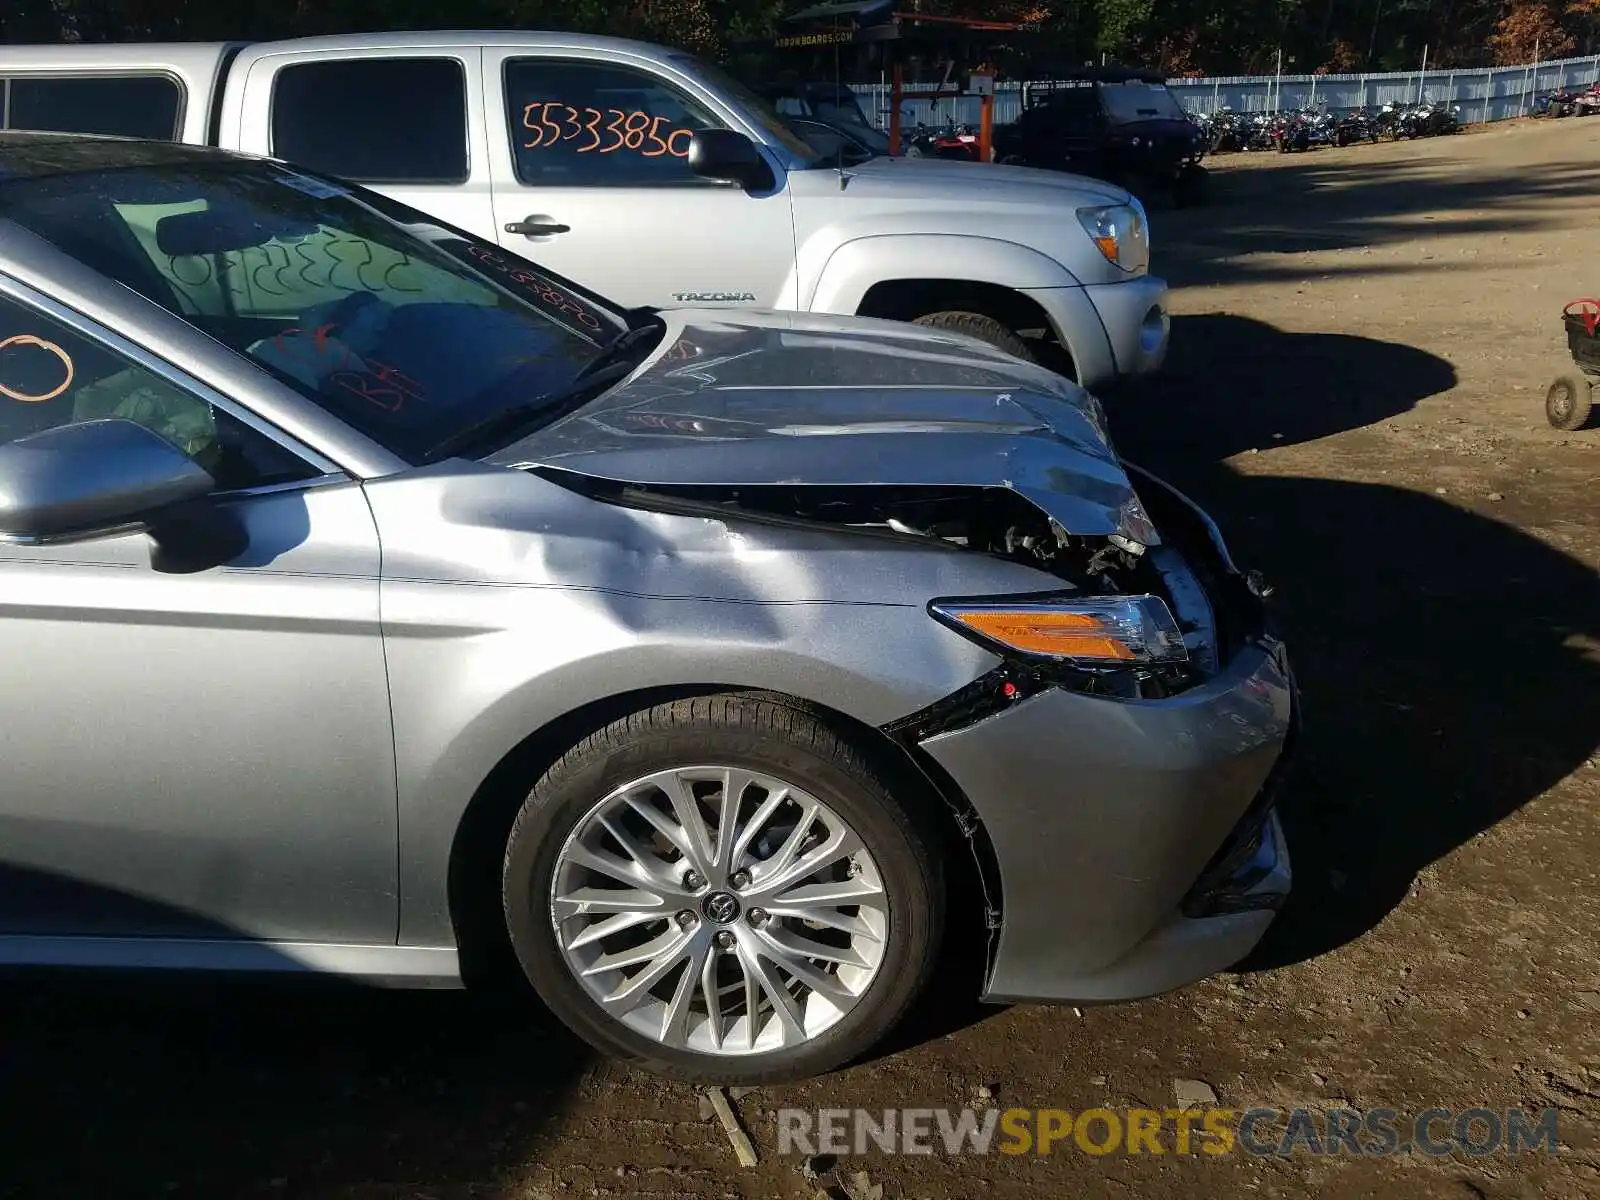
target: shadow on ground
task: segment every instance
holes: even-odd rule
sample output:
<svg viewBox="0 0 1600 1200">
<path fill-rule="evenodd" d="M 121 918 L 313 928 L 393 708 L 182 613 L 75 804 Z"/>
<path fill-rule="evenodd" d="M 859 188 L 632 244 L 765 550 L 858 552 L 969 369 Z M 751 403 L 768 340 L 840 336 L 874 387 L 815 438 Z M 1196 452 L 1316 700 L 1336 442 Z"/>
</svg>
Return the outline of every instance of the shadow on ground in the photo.
<svg viewBox="0 0 1600 1200">
<path fill-rule="evenodd" d="M 0 1125 L 0 1197 L 192 1197 L 201 1200 L 242 1200 L 249 1197 L 341 1198 L 492 1195 L 497 1180 L 525 1167 L 592 1061 L 587 1051 L 533 1000 L 530 992 L 394 991 L 304 975 L 280 947 L 247 941 L 239 931 L 122 892 L 8 865 L 0 870 L 0 895 L 29 897 L 59 920 L 67 913 L 80 925 L 114 913 L 130 927 L 181 930 L 189 936 L 151 942 L 167 949 L 224 938 L 267 974 L 253 977 L 99 972 L 0 975 L 0 1074 L 11 1102 Z"/>
<path fill-rule="evenodd" d="M 0 1134 L 0 1196 L 238 1197 L 492 1196 L 492 1180 L 528 1162 L 531 1142 L 559 1112 L 589 1060 L 572 1038 L 546 1018 L 508 1011 L 460 992 L 388 992 L 321 983 L 165 981 L 89 975 L 44 980 L 8 978 L 0 1004 L 0 1069 L 12 1102 Z"/>
<path fill-rule="evenodd" d="M 1359 147 L 1347 151 L 1313 152 L 1271 169 L 1229 169 L 1226 155 L 1212 174 L 1212 201 L 1198 208 L 1151 213 L 1153 245 L 1161 274 L 1175 287 L 1301 279 L 1307 270 L 1282 258 L 1244 260 L 1245 255 L 1286 255 L 1333 250 L 1361 251 L 1445 235 L 1467 238 L 1538 230 L 1571 218 L 1570 206 L 1559 218 L 1546 212 L 1600 191 L 1600 166 L 1591 158 L 1540 166 L 1537 172 L 1510 167 L 1492 171 L 1473 168 L 1449 156 L 1362 163 Z M 1349 275 L 1374 280 L 1388 275 L 1421 273 L 1470 262 L 1431 244 L 1413 263 L 1375 262 L 1371 256 L 1352 254 L 1346 263 L 1319 262 L 1317 276 Z"/>
<path fill-rule="evenodd" d="M 1120 451 L 1182 487 L 1218 519 L 1239 562 L 1261 569 L 1278 590 L 1274 602 L 1304 693 L 1305 733 L 1282 807 L 1296 872 L 1293 898 L 1249 967 L 1277 966 L 1322 954 L 1368 932 L 1405 897 L 1421 870 L 1500 821 L 1584 764 L 1600 743 L 1600 582 L 1589 567 L 1514 528 L 1434 497 L 1394 486 L 1238 472 L 1223 460 L 1248 449 L 1308 440 L 1378 422 L 1454 384 L 1454 371 L 1442 359 L 1406 346 L 1345 335 L 1285 334 L 1253 320 L 1210 315 L 1176 321 L 1174 376 L 1107 406 Z"/>
<path fill-rule="evenodd" d="M 1372 425 L 1410 410 L 1422 400 L 1456 386 L 1456 372 L 1448 362 L 1428 352 L 1401 343 L 1336 333 L 1289 333 L 1252 318 L 1217 313 L 1173 318 L 1170 356 L 1162 373 L 1110 404 L 1118 446 L 1125 453 L 1169 455 L 1186 464 L 1218 462 L 1247 450 L 1307 442 Z"/>
</svg>

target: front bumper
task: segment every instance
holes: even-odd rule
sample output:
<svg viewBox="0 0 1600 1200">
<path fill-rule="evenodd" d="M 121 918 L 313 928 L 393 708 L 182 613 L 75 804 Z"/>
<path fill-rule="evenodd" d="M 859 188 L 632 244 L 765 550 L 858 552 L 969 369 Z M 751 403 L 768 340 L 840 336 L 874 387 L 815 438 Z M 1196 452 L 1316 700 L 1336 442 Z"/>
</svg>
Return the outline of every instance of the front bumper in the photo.
<svg viewBox="0 0 1600 1200">
<path fill-rule="evenodd" d="M 1146 274 L 1108 283 L 1076 287 L 1025 289 L 1026 294 L 1040 304 L 1050 318 L 1057 337 L 1072 355 L 1079 384 L 1092 391 L 1123 379 L 1155 373 L 1164 364 L 1170 337 L 1169 288 L 1164 279 Z"/>
<path fill-rule="evenodd" d="M 1138 998 L 1181 986 L 1233 965 L 1257 943 L 1289 887 L 1290 867 L 1271 802 L 1281 758 L 1297 715 L 1294 683 L 1280 642 L 1263 637 L 1245 646 L 1219 674 L 1192 690 L 1159 701 L 1110 700 L 1060 689 L 1042 691 L 972 725 L 928 737 L 919 744 L 961 790 L 983 821 L 999 865 L 1002 917 L 985 999 L 1095 1002 Z"/>
</svg>

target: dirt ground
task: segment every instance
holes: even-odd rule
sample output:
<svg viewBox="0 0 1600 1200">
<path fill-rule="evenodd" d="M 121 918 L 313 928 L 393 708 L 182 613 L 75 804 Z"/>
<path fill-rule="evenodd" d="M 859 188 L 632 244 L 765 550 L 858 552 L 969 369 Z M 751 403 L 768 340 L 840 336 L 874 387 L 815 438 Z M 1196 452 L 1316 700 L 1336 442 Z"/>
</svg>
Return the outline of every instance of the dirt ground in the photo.
<svg viewBox="0 0 1600 1200">
<path fill-rule="evenodd" d="M 0 1073 L 8 1100 L 0 1132 L 0 1196 L 233 1198 L 807 1197 L 864 1169 L 889 1200 L 1047 1197 L 1571 1197 L 1600 1194 L 1600 937 L 1600 584 L 1600 427 L 1563 435 L 1544 424 L 1542 389 L 1567 360 L 1558 317 L 1566 299 L 1600 293 L 1600 120 L 1506 126 L 1437 141 L 1219 160 L 1214 205 L 1153 215 L 1156 267 L 1175 284 L 1174 354 L 1164 380 L 1109 402 L 1123 452 L 1171 475 L 1218 514 L 1237 555 L 1271 579 L 1305 692 L 1306 734 L 1285 807 L 1298 891 L 1259 954 L 1239 971 L 1162 998 L 1123 1007 L 986 1009 L 972 1004 L 974 965 L 958 956 L 888 1054 L 817 1082 L 750 1093 L 736 1100 L 762 1161 L 743 1170 L 692 1091 L 594 1060 L 544 1016 L 506 1013 L 458 993 L 359 993 L 318 987 L 11 981 L 0 995 Z M 776 1107 L 961 1107 L 986 1089 L 1000 1107 L 1171 1106 L 1175 1078 L 1204 1080 L 1226 1106 L 1560 1107 L 1559 1155 L 1367 1159 L 1084 1155 L 848 1159 L 815 1181 L 776 1151 Z"/>
</svg>

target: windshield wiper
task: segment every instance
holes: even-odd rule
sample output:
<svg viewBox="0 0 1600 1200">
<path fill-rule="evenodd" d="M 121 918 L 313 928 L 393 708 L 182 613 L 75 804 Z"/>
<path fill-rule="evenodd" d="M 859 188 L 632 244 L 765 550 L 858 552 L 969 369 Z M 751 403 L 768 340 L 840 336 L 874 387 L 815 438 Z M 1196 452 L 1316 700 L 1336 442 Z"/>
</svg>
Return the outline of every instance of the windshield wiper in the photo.
<svg viewBox="0 0 1600 1200">
<path fill-rule="evenodd" d="M 663 335 L 665 324 L 658 319 L 652 319 L 644 323 L 622 331 L 602 344 L 598 354 L 581 368 L 569 387 L 582 383 L 620 361 L 624 361 L 629 351 L 642 342 L 650 335 Z"/>
<path fill-rule="evenodd" d="M 497 447 L 508 444 L 519 431 L 551 423 L 633 372 L 634 364 L 629 361 L 612 361 L 597 367 L 598 357 L 586 365 L 565 389 L 537 396 L 534 400 L 498 410 L 450 435 L 429 449 L 424 456 L 426 461 L 433 462 L 459 455 L 479 446 Z M 620 342 L 626 333 L 613 340 Z"/>
</svg>

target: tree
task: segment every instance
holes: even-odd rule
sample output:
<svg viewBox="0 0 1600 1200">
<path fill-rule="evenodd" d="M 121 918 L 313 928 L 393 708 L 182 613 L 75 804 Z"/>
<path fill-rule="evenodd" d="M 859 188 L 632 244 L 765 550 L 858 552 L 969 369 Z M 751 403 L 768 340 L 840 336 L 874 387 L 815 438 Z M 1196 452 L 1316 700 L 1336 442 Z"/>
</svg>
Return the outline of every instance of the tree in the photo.
<svg viewBox="0 0 1600 1200">
<path fill-rule="evenodd" d="M 1496 63 L 1504 65 L 1524 64 L 1535 60 L 1561 57 L 1573 49 L 1575 41 L 1562 26 L 1557 10 L 1548 0 L 1517 0 L 1497 23 L 1495 32 L 1487 41 Z"/>
</svg>

